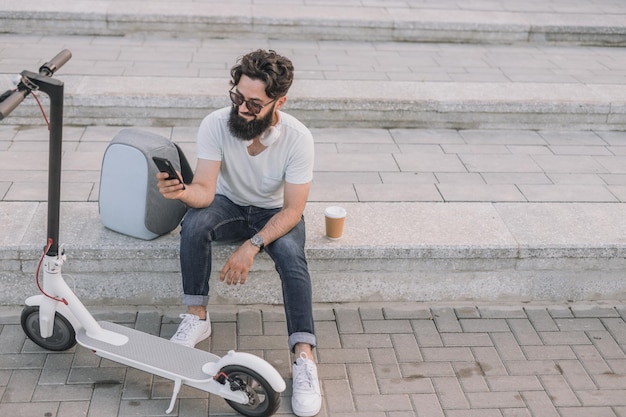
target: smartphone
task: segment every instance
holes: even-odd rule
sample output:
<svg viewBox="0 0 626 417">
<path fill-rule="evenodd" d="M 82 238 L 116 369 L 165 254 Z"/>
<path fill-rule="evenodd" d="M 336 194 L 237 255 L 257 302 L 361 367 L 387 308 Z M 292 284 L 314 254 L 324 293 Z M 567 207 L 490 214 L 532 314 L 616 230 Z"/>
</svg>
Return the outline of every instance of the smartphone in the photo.
<svg viewBox="0 0 626 417">
<path fill-rule="evenodd" d="M 169 174 L 168 180 L 175 179 L 179 180 L 179 182 L 183 185 L 183 189 L 185 189 L 185 185 L 181 178 L 178 175 L 172 164 L 168 159 L 157 157 L 156 156 L 152 158 L 160 172 L 164 172 Z"/>
</svg>

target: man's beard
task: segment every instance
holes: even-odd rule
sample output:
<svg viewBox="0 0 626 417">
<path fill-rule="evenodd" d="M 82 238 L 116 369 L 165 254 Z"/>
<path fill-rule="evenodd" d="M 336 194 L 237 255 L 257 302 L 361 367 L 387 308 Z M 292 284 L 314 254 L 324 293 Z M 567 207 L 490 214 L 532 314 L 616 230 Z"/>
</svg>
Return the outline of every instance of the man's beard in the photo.
<svg viewBox="0 0 626 417">
<path fill-rule="evenodd" d="M 264 132 L 271 127 L 273 121 L 274 105 L 273 105 L 271 110 L 262 118 L 255 118 L 249 122 L 239 115 L 237 106 L 232 106 L 228 123 L 229 130 L 233 136 L 244 141 L 248 141 L 260 136 Z"/>
</svg>

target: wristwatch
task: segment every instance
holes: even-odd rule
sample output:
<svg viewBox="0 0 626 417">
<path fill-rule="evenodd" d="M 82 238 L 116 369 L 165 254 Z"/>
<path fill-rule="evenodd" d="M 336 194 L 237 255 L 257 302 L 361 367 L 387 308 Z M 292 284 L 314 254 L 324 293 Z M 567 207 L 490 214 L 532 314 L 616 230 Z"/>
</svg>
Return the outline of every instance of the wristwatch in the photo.
<svg viewBox="0 0 626 417">
<path fill-rule="evenodd" d="M 264 247 L 264 241 L 263 237 L 259 234 L 255 234 L 250 240 L 251 244 L 259 248 L 260 251 L 262 251 Z"/>
</svg>

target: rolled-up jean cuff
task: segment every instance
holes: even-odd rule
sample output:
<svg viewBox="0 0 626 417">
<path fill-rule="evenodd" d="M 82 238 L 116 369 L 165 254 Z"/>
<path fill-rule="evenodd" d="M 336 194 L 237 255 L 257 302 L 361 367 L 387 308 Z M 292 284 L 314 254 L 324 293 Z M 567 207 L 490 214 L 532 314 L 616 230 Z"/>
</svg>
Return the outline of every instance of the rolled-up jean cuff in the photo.
<svg viewBox="0 0 626 417">
<path fill-rule="evenodd" d="M 208 304 L 209 298 L 208 296 L 198 295 L 194 295 L 184 294 L 183 297 L 182 301 L 184 305 L 189 306 L 205 306 L 205 308 Z"/>
<path fill-rule="evenodd" d="M 316 338 L 313 334 L 305 332 L 297 332 L 290 335 L 288 339 L 289 347 L 290 351 L 293 352 L 295 345 L 299 343 L 303 343 L 311 345 L 311 347 L 316 347 Z"/>
</svg>

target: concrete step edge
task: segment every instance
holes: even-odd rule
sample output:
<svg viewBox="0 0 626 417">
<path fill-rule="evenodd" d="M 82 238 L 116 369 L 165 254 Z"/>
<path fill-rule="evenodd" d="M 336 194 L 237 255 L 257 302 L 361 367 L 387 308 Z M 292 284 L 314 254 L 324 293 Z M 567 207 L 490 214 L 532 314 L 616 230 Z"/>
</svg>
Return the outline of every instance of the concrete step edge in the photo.
<svg viewBox="0 0 626 417">
<path fill-rule="evenodd" d="M 611 45 L 618 46 L 626 44 L 626 26 L 623 15 L 598 14 L 585 17 L 585 23 L 581 24 L 580 14 L 574 13 L 553 14 L 487 11 L 447 11 L 397 8 L 311 7 L 294 5 L 281 13 L 266 14 L 260 9 L 245 7 L 223 8 L 195 3 L 192 7 L 174 7 L 165 3 L 146 9 L 144 5 L 134 5 L 130 1 L 128 10 L 120 13 L 105 4 L 93 9 L 76 6 L 72 10 L 32 9 L 25 5 L 0 12 L 0 23 L 4 33 L 25 34 L 119 36 L 131 34 L 146 34 L 162 36 L 225 36 L 238 37 L 262 33 L 266 37 L 297 39 L 375 41 L 448 42 L 473 43 L 560 43 L 590 45 Z"/>
<path fill-rule="evenodd" d="M 382 128 L 405 127 L 458 128 L 520 128 L 535 129 L 561 127 L 580 129 L 618 130 L 626 128 L 626 85 L 601 84 L 477 83 L 326 80 L 300 80 L 292 89 L 286 110 L 312 127 L 371 127 Z M 197 78 L 165 77 L 114 77 L 68 75 L 58 77 L 66 83 L 64 122 L 69 125 L 164 125 L 195 126 L 211 110 L 230 105 L 223 92 L 227 85 L 227 80 L 208 79 L 199 84 Z M 10 115 L 12 124 L 28 125 L 38 122 L 40 117 L 32 100 L 28 100 Z M 0 76 L 0 85 L 10 86 L 10 76 Z"/>
</svg>

